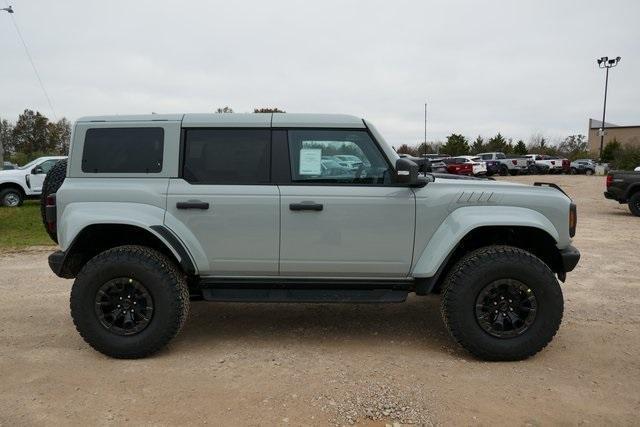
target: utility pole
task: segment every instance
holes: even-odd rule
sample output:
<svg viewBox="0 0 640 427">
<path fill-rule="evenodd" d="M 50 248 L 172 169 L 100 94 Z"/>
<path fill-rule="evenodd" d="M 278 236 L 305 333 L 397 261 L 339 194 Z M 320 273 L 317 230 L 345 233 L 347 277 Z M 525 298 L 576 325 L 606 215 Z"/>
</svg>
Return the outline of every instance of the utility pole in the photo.
<svg viewBox="0 0 640 427">
<path fill-rule="evenodd" d="M 427 136 L 427 104 L 425 101 L 424 108 L 424 134 L 423 147 L 424 151 L 423 155 L 426 154 Z"/>
<path fill-rule="evenodd" d="M 621 59 L 620 55 L 614 59 L 610 59 L 607 57 L 602 57 L 596 60 L 600 68 L 606 69 L 605 86 L 604 96 L 603 113 L 601 125 L 599 130 L 600 138 L 600 145 L 599 154 L 600 160 L 602 159 L 604 144 L 605 127 L 606 111 L 606 106 L 608 86 L 608 79 L 609 69 L 616 66 Z"/>
</svg>

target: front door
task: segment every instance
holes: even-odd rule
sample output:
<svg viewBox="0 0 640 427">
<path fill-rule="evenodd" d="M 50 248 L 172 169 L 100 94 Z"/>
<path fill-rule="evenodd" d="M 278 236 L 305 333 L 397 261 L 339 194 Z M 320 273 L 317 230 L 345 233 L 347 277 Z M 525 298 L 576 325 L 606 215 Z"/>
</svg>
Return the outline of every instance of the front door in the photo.
<svg viewBox="0 0 640 427">
<path fill-rule="evenodd" d="M 300 130 L 288 131 L 291 168 L 291 184 L 280 185 L 282 218 L 281 223 L 280 274 L 286 276 L 321 277 L 401 277 L 408 276 L 412 260 L 415 219 L 415 196 L 410 188 L 391 185 L 390 179 L 390 165 L 366 130 Z"/>
<path fill-rule="evenodd" d="M 165 225 L 180 235 L 192 254 L 199 254 L 207 260 L 206 265 L 198 265 L 201 276 L 231 276 L 236 275 L 265 276 L 278 274 L 280 220 L 279 215 L 279 194 L 277 186 L 270 184 L 270 129 L 200 129 L 194 128 L 185 130 L 182 173 L 180 178 L 171 179 L 169 184 Z"/>
<path fill-rule="evenodd" d="M 60 159 L 51 159 L 43 162 L 31 169 L 29 177 L 29 180 L 32 192 L 37 193 L 41 193 L 44 181 L 46 175 L 49 171 Z"/>
</svg>

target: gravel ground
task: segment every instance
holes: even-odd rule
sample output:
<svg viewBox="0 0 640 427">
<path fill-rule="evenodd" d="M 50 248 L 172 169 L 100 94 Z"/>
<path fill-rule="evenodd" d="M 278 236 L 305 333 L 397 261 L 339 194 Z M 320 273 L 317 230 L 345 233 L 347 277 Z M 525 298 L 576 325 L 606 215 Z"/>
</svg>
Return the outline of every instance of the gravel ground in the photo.
<svg viewBox="0 0 640 427">
<path fill-rule="evenodd" d="M 507 178 L 519 182 L 542 180 L 559 183 L 578 203 L 579 225 L 574 244 L 581 250 L 583 259 L 564 285 L 566 316 L 558 334 L 549 347 L 530 360 L 511 363 L 488 363 L 473 359 L 450 340 L 439 316 L 439 297 L 411 297 L 407 303 L 394 305 L 333 305 L 221 304 L 193 303 L 191 316 L 181 334 L 160 354 L 142 361 L 113 360 L 91 350 L 76 333 L 69 315 L 68 298 L 72 281 L 56 278 L 49 270 L 44 249 L 0 253 L 0 425 L 120 424 L 126 422 L 138 425 L 196 424 L 257 425 L 309 425 L 342 424 L 384 425 L 394 423 L 506 425 L 579 424 L 637 425 L 640 412 L 640 272 L 638 244 L 640 218 L 632 217 L 625 206 L 602 199 L 604 177 L 553 176 Z"/>
</svg>

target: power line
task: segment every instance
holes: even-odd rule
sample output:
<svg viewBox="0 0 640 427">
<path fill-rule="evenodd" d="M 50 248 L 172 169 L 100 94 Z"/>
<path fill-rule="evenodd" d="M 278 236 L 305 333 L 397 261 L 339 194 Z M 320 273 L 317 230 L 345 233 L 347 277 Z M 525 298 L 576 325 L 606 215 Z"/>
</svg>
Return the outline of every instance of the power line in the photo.
<svg viewBox="0 0 640 427">
<path fill-rule="evenodd" d="M 20 40 L 38 81 L 41 88 L 43 92 L 54 117 L 54 120 L 57 121 L 57 116 L 50 97 L 46 90 L 42 80 L 36 66 L 34 61 L 30 53 L 26 43 L 18 26 L 17 23 L 12 14 L 9 14 L 12 22 Z M 4 1 L 6 2 L 9 8 L 8 2 Z"/>
</svg>

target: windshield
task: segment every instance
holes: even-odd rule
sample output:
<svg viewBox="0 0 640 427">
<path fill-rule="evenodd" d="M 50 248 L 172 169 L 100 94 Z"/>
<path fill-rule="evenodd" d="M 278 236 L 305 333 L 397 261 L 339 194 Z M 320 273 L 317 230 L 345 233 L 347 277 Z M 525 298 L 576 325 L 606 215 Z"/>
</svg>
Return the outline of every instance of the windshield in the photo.
<svg viewBox="0 0 640 427">
<path fill-rule="evenodd" d="M 474 157 L 470 159 L 471 161 L 476 162 L 480 162 L 481 160 L 481 158 L 479 157 Z"/>
</svg>

